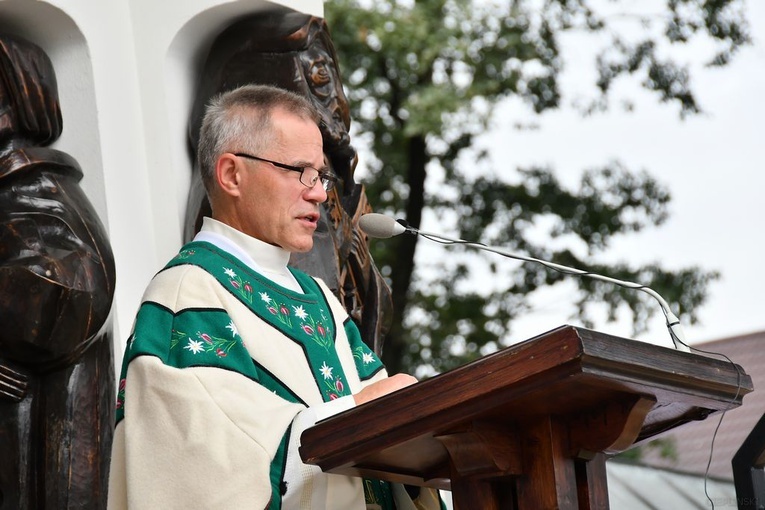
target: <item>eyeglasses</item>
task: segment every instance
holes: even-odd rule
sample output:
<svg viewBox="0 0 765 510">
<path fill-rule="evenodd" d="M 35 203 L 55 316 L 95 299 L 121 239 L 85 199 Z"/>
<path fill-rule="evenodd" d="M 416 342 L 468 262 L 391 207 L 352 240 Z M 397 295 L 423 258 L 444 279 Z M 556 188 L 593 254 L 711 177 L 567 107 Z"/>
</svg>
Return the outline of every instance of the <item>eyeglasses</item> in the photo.
<svg viewBox="0 0 765 510">
<path fill-rule="evenodd" d="M 339 179 L 330 173 L 319 170 L 310 166 L 300 167 L 285 164 L 244 153 L 232 153 L 236 156 L 263 162 L 268 163 L 276 167 L 287 170 L 300 173 L 299 181 L 305 186 L 312 189 L 318 181 L 321 181 L 322 187 L 326 192 L 332 190 Z"/>
</svg>

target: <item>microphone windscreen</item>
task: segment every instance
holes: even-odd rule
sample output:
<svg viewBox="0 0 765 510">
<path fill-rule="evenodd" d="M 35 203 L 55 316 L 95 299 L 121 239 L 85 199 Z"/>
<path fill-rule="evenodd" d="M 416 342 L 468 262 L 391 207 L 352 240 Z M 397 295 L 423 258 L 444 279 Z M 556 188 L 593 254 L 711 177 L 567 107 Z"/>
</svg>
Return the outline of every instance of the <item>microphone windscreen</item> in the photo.
<svg viewBox="0 0 765 510">
<path fill-rule="evenodd" d="M 377 213 L 369 213 L 362 216 L 359 220 L 359 226 L 367 235 L 373 238 L 385 239 L 402 234 L 406 231 L 406 228 L 391 218 L 385 215 Z"/>
</svg>

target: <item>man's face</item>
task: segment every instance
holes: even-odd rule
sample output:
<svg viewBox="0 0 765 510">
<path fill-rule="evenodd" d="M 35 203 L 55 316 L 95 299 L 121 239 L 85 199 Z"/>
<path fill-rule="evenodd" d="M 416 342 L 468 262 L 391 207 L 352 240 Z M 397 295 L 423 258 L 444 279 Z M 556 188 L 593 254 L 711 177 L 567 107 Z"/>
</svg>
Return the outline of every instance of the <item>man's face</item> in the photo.
<svg viewBox="0 0 765 510">
<path fill-rule="evenodd" d="M 300 183 L 300 173 L 277 167 L 269 163 L 239 157 L 236 164 L 241 165 L 240 171 L 242 195 L 237 199 L 237 215 L 239 225 L 231 225 L 247 234 L 270 244 L 279 246 L 290 252 L 307 252 L 313 247 L 313 235 L 319 219 L 319 204 L 328 199 L 320 181 L 311 189 Z M 272 124 L 276 134 L 274 143 L 257 156 L 281 163 L 298 167 L 310 166 L 321 170 L 325 168 L 322 137 L 317 124 L 277 109 L 272 116 Z"/>
</svg>

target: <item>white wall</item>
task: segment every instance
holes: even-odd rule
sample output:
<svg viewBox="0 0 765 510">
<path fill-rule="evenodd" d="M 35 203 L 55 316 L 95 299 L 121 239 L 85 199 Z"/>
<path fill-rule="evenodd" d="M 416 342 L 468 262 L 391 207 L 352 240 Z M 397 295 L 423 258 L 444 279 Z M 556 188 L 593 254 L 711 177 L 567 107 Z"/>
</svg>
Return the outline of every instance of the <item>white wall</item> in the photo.
<svg viewBox="0 0 765 510">
<path fill-rule="evenodd" d="M 138 303 L 149 280 L 180 247 L 191 168 L 186 141 L 187 121 L 200 68 L 213 38 L 234 19 L 278 4 L 321 17 L 323 13 L 322 0 L 301 0 L 273 2 L 262 0 L 122 0 L 0 0 L 0 32 L 16 34 L 40 46 L 50 57 L 56 70 L 63 117 L 63 134 L 54 147 L 75 157 L 84 169 L 82 185 L 108 231 L 116 262 L 117 283 L 113 309 L 117 370 Z"/>
</svg>

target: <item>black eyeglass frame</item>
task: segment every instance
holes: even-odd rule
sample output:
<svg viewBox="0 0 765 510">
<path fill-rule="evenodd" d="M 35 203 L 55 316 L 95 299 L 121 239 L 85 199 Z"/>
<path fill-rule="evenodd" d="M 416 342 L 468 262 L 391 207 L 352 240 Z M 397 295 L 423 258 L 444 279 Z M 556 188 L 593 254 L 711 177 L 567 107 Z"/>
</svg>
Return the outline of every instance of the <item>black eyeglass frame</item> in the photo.
<svg viewBox="0 0 765 510">
<path fill-rule="evenodd" d="M 267 163 L 279 168 L 300 173 L 299 179 L 302 184 L 309 188 L 313 188 L 317 182 L 321 181 L 323 189 L 328 192 L 333 189 L 339 180 L 339 178 L 328 172 L 322 171 L 311 166 L 299 167 L 278 162 L 246 153 L 236 152 L 238 153 L 231 153 L 236 156 Z M 313 183 L 309 184 L 303 181 L 304 171 L 308 169 L 316 170 L 317 175 Z"/>
</svg>

